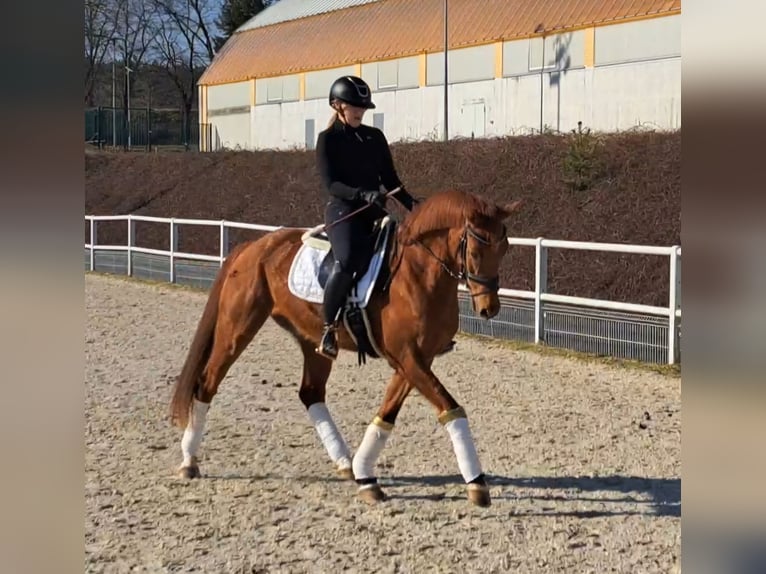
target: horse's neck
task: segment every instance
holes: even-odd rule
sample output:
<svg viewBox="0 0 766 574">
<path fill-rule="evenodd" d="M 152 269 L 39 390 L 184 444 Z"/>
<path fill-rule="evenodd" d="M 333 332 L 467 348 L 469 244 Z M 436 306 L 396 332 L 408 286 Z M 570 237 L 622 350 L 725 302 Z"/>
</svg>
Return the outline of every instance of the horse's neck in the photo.
<svg viewBox="0 0 766 574">
<path fill-rule="evenodd" d="M 399 260 L 395 265 L 408 268 L 407 279 L 410 280 L 414 276 L 419 279 L 414 283 L 424 286 L 425 291 L 445 293 L 454 291 L 457 297 L 457 278 L 455 277 L 459 272 L 457 257 L 458 247 L 453 233 L 446 229 L 407 246 L 398 245 L 398 254 Z"/>
</svg>

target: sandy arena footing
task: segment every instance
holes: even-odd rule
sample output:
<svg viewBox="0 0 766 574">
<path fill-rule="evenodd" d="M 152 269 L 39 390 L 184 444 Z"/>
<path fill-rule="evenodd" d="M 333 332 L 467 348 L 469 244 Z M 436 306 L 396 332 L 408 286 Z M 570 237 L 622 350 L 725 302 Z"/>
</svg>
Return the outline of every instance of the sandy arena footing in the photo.
<svg viewBox="0 0 766 574">
<path fill-rule="evenodd" d="M 661 374 L 503 348 L 498 344 L 460 337 L 456 351 L 436 360 L 433 370 L 466 409 L 493 499 L 489 509 L 475 508 L 468 501 L 449 438 L 430 407 L 419 395 L 408 398 L 376 468 L 388 500 L 372 508 L 358 499 L 354 483 L 338 479 L 297 395 L 302 366 L 301 353 L 288 334 L 269 321 L 230 371 L 210 409 L 200 455 L 201 480 L 183 481 L 175 472 L 181 460 L 181 431 L 168 424 L 167 407 L 174 376 L 179 372 L 207 294 L 89 273 L 86 277 L 86 572 L 553 572 L 675 572 L 679 564 L 681 526 L 681 381 Z M 391 369 L 380 360 L 359 369 L 354 354 L 343 353 L 328 383 L 327 404 L 353 452 L 380 403 Z"/>
</svg>

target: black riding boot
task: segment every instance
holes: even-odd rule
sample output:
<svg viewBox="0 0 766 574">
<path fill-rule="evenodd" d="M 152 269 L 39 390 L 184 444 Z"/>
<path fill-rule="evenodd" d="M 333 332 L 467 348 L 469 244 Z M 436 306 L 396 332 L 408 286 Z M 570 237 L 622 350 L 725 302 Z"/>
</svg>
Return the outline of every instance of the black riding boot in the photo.
<svg viewBox="0 0 766 574">
<path fill-rule="evenodd" d="M 324 289 L 323 315 L 324 319 L 324 332 L 319 345 L 316 351 L 320 354 L 332 359 L 337 358 L 338 352 L 337 341 L 335 333 L 338 314 L 344 304 L 353 279 L 352 275 L 346 271 L 336 262 Z"/>
</svg>

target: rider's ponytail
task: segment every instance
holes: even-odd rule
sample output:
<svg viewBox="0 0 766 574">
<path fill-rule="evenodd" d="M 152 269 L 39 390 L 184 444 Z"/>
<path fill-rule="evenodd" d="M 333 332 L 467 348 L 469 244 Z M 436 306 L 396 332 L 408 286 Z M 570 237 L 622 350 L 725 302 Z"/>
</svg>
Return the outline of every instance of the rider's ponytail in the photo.
<svg viewBox="0 0 766 574">
<path fill-rule="evenodd" d="M 335 122 L 339 117 L 338 110 L 334 111 L 327 125 L 327 128 L 330 128 Z"/>
</svg>

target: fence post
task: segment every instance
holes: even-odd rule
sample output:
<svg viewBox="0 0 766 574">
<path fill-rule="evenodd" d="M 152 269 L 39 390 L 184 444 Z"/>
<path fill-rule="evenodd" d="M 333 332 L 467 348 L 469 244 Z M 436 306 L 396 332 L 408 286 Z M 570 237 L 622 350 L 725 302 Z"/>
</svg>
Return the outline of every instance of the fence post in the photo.
<svg viewBox="0 0 766 574">
<path fill-rule="evenodd" d="M 95 250 L 97 239 L 97 221 L 91 218 L 90 221 L 90 270 L 91 272 L 95 271 Z"/>
<path fill-rule="evenodd" d="M 535 280 L 535 344 L 543 343 L 545 336 L 544 331 L 544 319 L 541 296 L 547 289 L 547 249 L 542 243 L 544 238 L 540 237 L 536 241 L 535 270 L 536 275 Z"/>
<path fill-rule="evenodd" d="M 681 275 L 679 250 L 680 246 L 674 245 L 670 256 L 669 291 L 669 306 L 668 341 L 668 364 L 677 364 L 680 353 L 679 344 L 680 340 L 679 336 L 677 311 L 680 307 Z"/>
<path fill-rule="evenodd" d="M 188 151 L 187 118 L 185 110 L 182 110 L 182 138 L 185 151 Z"/>
<path fill-rule="evenodd" d="M 128 257 L 127 262 L 127 273 L 128 277 L 132 277 L 133 273 L 133 268 L 132 259 L 133 255 L 132 248 L 134 246 L 135 238 L 135 222 L 132 218 L 132 214 L 128 214 L 128 235 L 127 246 L 128 248 L 127 253 Z"/>
<path fill-rule="evenodd" d="M 175 282 L 175 253 L 178 249 L 178 236 L 177 229 L 174 218 L 171 218 L 170 223 L 170 244 L 169 248 L 170 254 L 170 274 L 169 281 L 171 284 Z"/>
<path fill-rule="evenodd" d="M 220 225 L 220 246 L 219 253 L 221 261 L 221 265 L 223 265 L 223 262 L 228 253 L 229 241 L 228 232 L 228 228 L 225 220 L 221 220 Z"/>
<path fill-rule="evenodd" d="M 151 152 L 151 138 L 152 134 L 151 121 L 151 108 L 147 106 L 146 113 L 146 125 L 147 137 L 146 150 Z"/>
<path fill-rule="evenodd" d="M 101 120 L 102 114 L 102 109 L 99 105 L 96 112 L 96 128 L 97 146 L 100 150 L 102 147 L 102 124 Z"/>
</svg>

